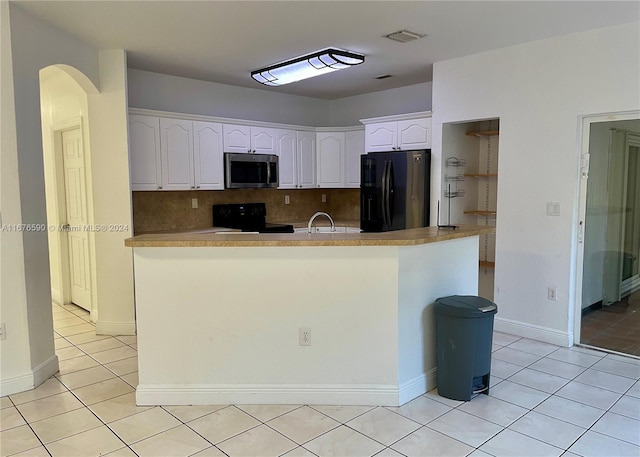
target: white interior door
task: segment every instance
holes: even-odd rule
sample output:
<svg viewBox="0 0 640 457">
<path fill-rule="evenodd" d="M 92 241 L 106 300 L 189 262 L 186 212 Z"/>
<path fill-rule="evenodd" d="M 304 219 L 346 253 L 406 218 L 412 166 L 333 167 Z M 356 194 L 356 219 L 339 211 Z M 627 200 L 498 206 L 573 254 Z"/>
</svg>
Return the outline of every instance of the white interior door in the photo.
<svg viewBox="0 0 640 457">
<path fill-rule="evenodd" d="M 71 302 L 91 312 L 91 284 L 87 214 L 84 160 L 81 130 L 80 127 L 62 132 L 62 144 L 65 194 L 66 222 L 68 226 L 67 237 L 69 261 L 69 279 L 71 287 Z"/>
</svg>

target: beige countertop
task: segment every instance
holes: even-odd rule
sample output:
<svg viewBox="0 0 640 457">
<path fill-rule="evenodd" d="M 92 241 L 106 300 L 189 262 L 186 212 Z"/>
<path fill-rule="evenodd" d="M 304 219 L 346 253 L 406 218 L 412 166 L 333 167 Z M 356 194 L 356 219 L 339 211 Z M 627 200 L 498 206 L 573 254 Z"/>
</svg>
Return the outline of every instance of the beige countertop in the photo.
<svg viewBox="0 0 640 457">
<path fill-rule="evenodd" d="M 427 227 L 379 233 L 330 233 L 258 234 L 251 232 L 224 232 L 218 231 L 214 228 L 186 232 L 172 233 L 153 233 L 138 235 L 125 240 L 125 245 L 129 247 L 264 247 L 295 246 L 405 246 L 425 244 L 491 233 L 495 233 L 495 227 L 485 226 L 461 226 L 454 230 L 450 229 L 439 229 L 435 227 Z"/>
</svg>

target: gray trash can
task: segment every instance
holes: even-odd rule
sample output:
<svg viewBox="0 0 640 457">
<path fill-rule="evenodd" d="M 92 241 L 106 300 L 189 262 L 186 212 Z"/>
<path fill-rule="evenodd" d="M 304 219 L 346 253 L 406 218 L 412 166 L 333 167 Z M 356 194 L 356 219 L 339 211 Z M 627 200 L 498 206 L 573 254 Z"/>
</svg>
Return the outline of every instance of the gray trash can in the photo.
<svg viewBox="0 0 640 457">
<path fill-rule="evenodd" d="M 489 394 L 493 322 L 498 307 L 490 300 L 476 296 L 460 296 L 456 295 L 437 299 L 434 306 L 436 325 L 437 382 L 439 395 L 455 400 L 469 401 L 473 395 L 480 393 Z"/>
</svg>

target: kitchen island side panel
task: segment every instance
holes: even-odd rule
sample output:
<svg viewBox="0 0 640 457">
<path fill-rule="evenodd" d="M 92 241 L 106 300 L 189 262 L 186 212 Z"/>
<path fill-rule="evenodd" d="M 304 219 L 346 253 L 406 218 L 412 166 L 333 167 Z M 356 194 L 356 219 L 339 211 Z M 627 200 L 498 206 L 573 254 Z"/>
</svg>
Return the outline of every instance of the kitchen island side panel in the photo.
<svg viewBox="0 0 640 457">
<path fill-rule="evenodd" d="M 243 247 L 205 248 L 134 248 L 138 319 L 139 383 L 137 395 L 138 404 L 295 403 L 394 404 L 397 400 L 397 320 L 398 286 L 397 247 Z M 298 345 L 299 328 L 311 328 L 311 346 Z"/>
<path fill-rule="evenodd" d="M 423 393 L 436 387 L 435 320 L 432 306 L 437 298 L 452 295 L 478 295 L 478 250 L 479 236 L 428 244 L 400 248 L 398 278 L 399 284 L 398 307 L 398 338 L 399 362 L 398 377 L 400 388 L 400 404 Z"/>
</svg>

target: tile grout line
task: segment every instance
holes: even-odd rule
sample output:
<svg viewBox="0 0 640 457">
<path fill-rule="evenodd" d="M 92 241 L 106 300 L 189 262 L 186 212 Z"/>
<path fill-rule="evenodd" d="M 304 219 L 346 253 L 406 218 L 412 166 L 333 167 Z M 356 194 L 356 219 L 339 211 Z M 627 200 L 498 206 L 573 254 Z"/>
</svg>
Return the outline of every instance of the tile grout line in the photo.
<svg viewBox="0 0 640 457">
<path fill-rule="evenodd" d="M 635 418 L 616 413 L 610 410 L 633 388 L 638 379 L 625 376 L 615 373 L 611 373 L 607 371 L 601 371 L 591 367 L 597 363 L 605 359 L 606 355 L 600 357 L 598 361 L 587 367 L 585 367 L 561 360 L 557 360 L 550 357 L 549 356 L 563 348 L 559 348 L 544 356 L 540 356 L 539 354 L 535 354 L 520 350 L 516 348 L 511 348 L 509 349 L 540 357 L 537 360 L 526 366 L 522 367 L 517 371 L 503 380 L 509 380 L 513 383 L 545 394 L 548 397 L 533 408 L 523 408 L 528 411 L 514 421 L 512 421 L 508 426 L 503 426 L 483 417 L 470 413 L 466 413 L 483 420 L 501 427 L 500 431 L 493 435 L 479 446 L 474 449 L 478 449 L 488 441 L 501 434 L 504 430 L 508 429 L 513 432 L 518 433 L 545 444 L 556 447 L 555 445 L 546 442 L 540 439 L 516 431 L 509 428 L 518 420 L 532 411 L 538 406 L 548 399 L 554 396 L 561 398 L 566 398 L 555 394 L 568 384 L 575 381 L 577 383 L 586 386 L 602 389 L 615 394 L 619 396 L 617 400 L 608 408 L 605 410 L 569 398 L 568 400 L 597 409 L 604 412 L 599 417 L 588 429 L 585 429 L 575 441 L 564 450 L 566 451 L 578 441 L 588 430 L 620 441 L 626 443 L 636 446 L 637 445 L 628 441 L 609 435 L 605 433 L 597 432 L 592 429 L 604 415 L 609 412 L 612 414 L 631 419 L 636 420 Z M 517 382 L 511 379 L 512 377 L 526 369 L 528 369 L 551 376 L 555 376 L 555 375 L 537 370 L 530 366 L 543 359 L 553 360 L 557 362 L 574 366 L 578 366 L 585 369 L 582 372 L 570 379 L 560 377 L 567 381 L 563 386 L 551 393 L 543 391 L 537 388 L 525 385 Z M 233 438 L 249 430 L 253 430 L 261 425 L 265 425 L 280 435 L 297 445 L 295 449 L 300 447 L 306 449 L 304 445 L 330 432 L 335 430 L 343 425 L 356 433 L 357 433 L 380 444 L 385 449 L 392 449 L 392 446 L 401 440 L 414 433 L 422 428 L 427 428 L 441 434 L 442 433 L 427 426 L 429 424 L 451 411 L 458 408 L 466 403 L 460 403 L 454 406 L 452 406 L 441 401 L 440 403 L 450 408 L 450 410 L 432 419 L 426 424 L 424 425 L 417 421 L 385 407 L 377 407 L 393 413 L 405 419 L 407 419 L 420 426 L 417 429 L 388 445 L 380 442 L 375 439 L 356 430 L 349 426 L 346 422 L 336 421 L 338 425 L 303 443 L 304 444 L 299 444 L 295 441 L 277 430 L 273 429 L 270 425 L 238 407 L 237 405 L 227 405 L 226 407 L 232 406 L 253 418 L 259 422 L 259 424 L 225 439 L 219 443 L 221 443 Z M 592 369 L 600 372 L 633 380 L 636 380 L 631 386 L 626 389 L 624 393 L 615 392 L 605 388 L 582 383 L 575 378 L 581 376 L 585 371 Z M 118 379 L 135 389 L 135 386 L 133 386 L 123 379 L 122 377 L 136 372 L 134 372 L 122 375 L 119 375 L 111 369 L 80 348 L 74 343 L 68 340 L 65 336 L 58 334 L 63 339 L 86 355 L 100 366 L 105 368 L 112 373 L 115 377 L 109 379 Z M 60 383 L 66 390 L 72 393 L 77 400 L 97 418 L 99 422 L 107 427 L 111 432 L 117 436 L 120 441 L 124 443 L 124 446 L 128 448 L 135 453 L 131 447 L 111 429 L 107 423 L 103 421 L 91 410 L 90 406 L 85 404 L 80 398 L 76 396 L 72 389 L 66 386 L 63 382 L 56 378 L 56 381 Z M 185 425 L 196 434 L 201 437 L 213 447 L 221 451 L 222 450 L 191 428 L 188 423 L 183 421 L 166 410 L 160 405 L 157 406 L 177 419 L 181 424 L 150 436 L 136 442 L 140 442 L 144 440 L 161 434 L 174 429 L 181 425 Z M 278 415 L 269 419 L 269 421 L 280 417 L 305 406 L 307 406 L 323 416 L 335 421 L 332 417 L 325 414 L 317 410 L 310 405 L 298 405 L 297 407 L 290 411 Z M 108 337 L 110 338 L 114 338 L 125 345 L 120 347 L 129 347 L 137 352 L 137 347 L 133 347 L 123 341 L 120 340 L 116 337 Z M 350 418 L 348 422 L 376 409 L 376 407 Z M 503 348 L 507 347 L 524 339 L 520 338 L 512 342 L 508 345 L 499 347 L 496 351 Z M 29 423 L 19 410 L 18 411 L 25 422 L 25 423 L 29 425 L 31 430 L 35 435 L 35 432 Z M 491 397 L 496 399 L 515 406 L 522 407 L 506 400 L 501 399 L 497 397 Z M 421 396 L 438 402 L 437 398 L 428 397 L 426 393 Z M 40 437 L 36 436 L 47 452 L 49 452 Z M 123 394 L 111 398 L 100 401 L 99 403 L 128 394 Z M 69 373 L 76 373 L 95 367 L 90 367 L 82 370 L 77 370 Z M 11 405 L 17 409 L 17 407 L 11 398 L 9 398 Z M 96 383 L 92 383 L 81 387 L 87 387 L 103 381 L 97 381 Z M 455 438 L 451 437 L 445 434 L 442 435 L 460 442 L 460 441 Z M 109 363 L 118 362 L 116 361 L 124 360 L 130 357 L 125 357 L 124 359 L 120 359 Z M 575 426 L 576 425 L 569 422 L 554 418 L 570 424 Z M 548 417 L 553 417 L 546 414 L 537 412 Z M 36 401 L 42 399 L 40 398 L 30 401 Z M 501 360 L 502 362 L 509 363 L 511 362 Z M 615 359 L 611 359 L 609 360 L 619 361 Z M 629 396 L 633 399 L 637 397 Z M 630 365 L 635 365 L 631 363 L 627 363 Z M 135 413 L 132 415 L 139 414 L 140 413 Z M 90 333 L 88 332 L 80 332 L 83 333 Z M 46 398 L 50 396 L 47 396 L 42 398 Z M 201 417 L 207 416 L 207 414 Z M 499 385 L 500 383 L 495 384 Z"/>
</svg>

